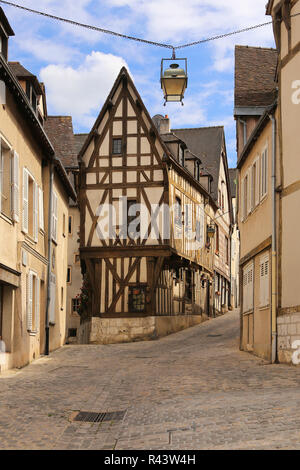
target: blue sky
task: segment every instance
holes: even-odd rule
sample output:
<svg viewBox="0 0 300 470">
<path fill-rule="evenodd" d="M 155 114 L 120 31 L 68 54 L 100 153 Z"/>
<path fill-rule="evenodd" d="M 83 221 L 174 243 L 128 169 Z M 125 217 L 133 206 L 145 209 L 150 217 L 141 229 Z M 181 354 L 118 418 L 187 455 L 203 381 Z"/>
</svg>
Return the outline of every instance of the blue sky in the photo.
<svg viewBox="0 0 300 470">
<path fill-rule="evenodd" d="M 9 59 L 19 61 L 46 84 L 49 115 L 72 115 L 75 132 L 88 132 L 93 124 L 120 69 L 124 65 L 128 68 L 151 116 L 158 113 L 169 115 L 172 128 L 225 125 L 229 163 L 232 168 L 236 164 L 235 143 L 235 123 L 233 117 L 234 70 L 234 44 L 267 47 L 274 47 L 272 27 L 268 26 L 260 29 L 203 45 L 194 46 L 180 51 L 180 56 L 188 58 L 189 84 L 186 94 L 184 108 L 178 103 L 171 103 L 164 107 L 162 92 L 160 88 L 160 63 L 162 58 L 170 58 L 170 50 L 137 43 L 68 25 L 18 10 L 2 4 L 16 35 L 10 42 Z M 85 23 L 155 41 L 177 45 L 220 34 L 270 20 L 265 14 L 266 0 L 75 0 L 42 0 L 38 2 L 31 0 L 14 0 L 18 4 Z"/>
</svg>

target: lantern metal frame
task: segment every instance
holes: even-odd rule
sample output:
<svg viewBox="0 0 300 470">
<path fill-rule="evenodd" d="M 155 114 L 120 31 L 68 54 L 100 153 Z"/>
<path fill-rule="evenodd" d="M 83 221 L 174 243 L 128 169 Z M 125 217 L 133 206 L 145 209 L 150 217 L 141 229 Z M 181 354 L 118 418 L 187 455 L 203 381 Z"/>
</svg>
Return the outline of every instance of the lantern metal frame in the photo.
<svg viewBox="0 0 300 470">
<path fill-rule="evenodd" d="M 216 231 L 216 229 L 215 224 L 210 224 L 207 228 L 207 234 L 209 238 L 214 238 Z"/>
<path fill-rule="evenodd" d="M 187 58 L 176 58 L 175 51 L 173 51 L 173 54 L 171 59 L 162 59 L 161 64 L 161 76 L 160 80 L 161 84 L 161 87 L 164 92 L 164 98 L 165 100 L 164 105 L 165 107 L 167 102 L 181 102 L 182 106 L 184 105 L 183 101 L 184 97 L 184 94 L 188 84 L 188 73 Z M 179 61 L 184 62 L 185 78 L 185 85 L 182 89 L 182 90 L 180 94 L 180 100 L 175 101 L 170 101 L 166 98 L 169 96 L 178 96 L 178 94 L 174 95 L 169 95 L 165 94 L 165 89 L 163 85 L 163 80 L 167 80 L 169 79 L 164 77 L 164 71 L 167 69 L 164 66 L 165 63 L 168 62 L 174 63 L 174 61 L 179 62 Z"/>
</svg>

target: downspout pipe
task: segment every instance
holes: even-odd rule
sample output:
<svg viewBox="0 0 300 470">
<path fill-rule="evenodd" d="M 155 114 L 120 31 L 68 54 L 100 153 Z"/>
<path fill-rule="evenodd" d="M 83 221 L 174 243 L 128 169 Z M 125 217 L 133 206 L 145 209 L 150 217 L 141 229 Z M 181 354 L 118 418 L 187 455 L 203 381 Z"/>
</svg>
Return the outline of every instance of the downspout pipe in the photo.
<svg viewBox="0 0 300 470">
<path fill-rule="evenodd" d="M 272 123 L 272 266 L 271 275 L 272 279 L 271 283 L 272 285 L 271 308 L 271 355 L 272 353 L 271 360 L 274 364 L 277 360 L 277 244 L 276 221 L 276 143 L 277 131 L 276 120 L 274 114 L 270 114 L 269 116 Z"/>
<path fill-rule="evenodd" d="M 45 330 L 45 355 L 48 356 L 50 351 L 50 328 L 49 315 L 50 311 L 51 291 L 51 277 L 52 255 L 52 223 L 53 201 L 53 193 L 54 171 L 54 162 L 50 162 L 49 189 L 49 201 L 48 224 L 48 262 L 47 285 L 47 303 L 46 307 Z"/>
</svg>

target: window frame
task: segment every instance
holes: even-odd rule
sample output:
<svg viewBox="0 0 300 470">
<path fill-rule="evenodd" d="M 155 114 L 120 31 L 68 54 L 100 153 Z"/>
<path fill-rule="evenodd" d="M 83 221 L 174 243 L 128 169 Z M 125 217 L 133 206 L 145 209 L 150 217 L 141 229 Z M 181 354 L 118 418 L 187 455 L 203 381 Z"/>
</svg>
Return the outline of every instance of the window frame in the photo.
<svg viewBox="0 0 300 470">
<path fill-rule="evenodd" d="M 118 156 L 122 155 L 122 138 L 113 138 L 112 141 L 112 155 L 114 156 Z M 117 149 L 115 149 L 115 144 L 117 141 L 120 146 L 120 147 L 118 146 Z M 120 152 L 116 151 L 115 150 L 120 150 Z"/>
</svg>

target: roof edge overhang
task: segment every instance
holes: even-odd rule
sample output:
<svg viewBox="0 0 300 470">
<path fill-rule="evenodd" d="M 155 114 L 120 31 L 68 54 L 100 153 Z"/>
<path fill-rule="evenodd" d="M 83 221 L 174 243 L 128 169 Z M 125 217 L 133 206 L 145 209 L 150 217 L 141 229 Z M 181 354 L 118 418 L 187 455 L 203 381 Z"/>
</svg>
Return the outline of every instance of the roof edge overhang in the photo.
<svg viewBox="0 0 300 470">
<path fill-rule="evenodd" d="M 266 107 L 254 107 L 240 106 L 236 106 L 234 109 L 234 117 L 243 116 L 261 116 L 264 114 Z"/>
<path fill-rule="evenodd" d="M 59 158 L 55 156 L 55 151 L 45 131 L 39 121 L 37 116 L 34 112 L 24 91 L 19 83 L 18 79 L 15 77 L 4 58 L 0 54 L 0 79 L 2 79 L 14 97 L 22 112 L 24 118 L 32 129 L 34 135 L 37 139 L 44 152 L 42 158 L 46 157 L 49 161 L 54 163 L 59 175 L 62 179 L 67 194 L 75 201 L 78 199 L 75 191 Z"/>
</svg>

